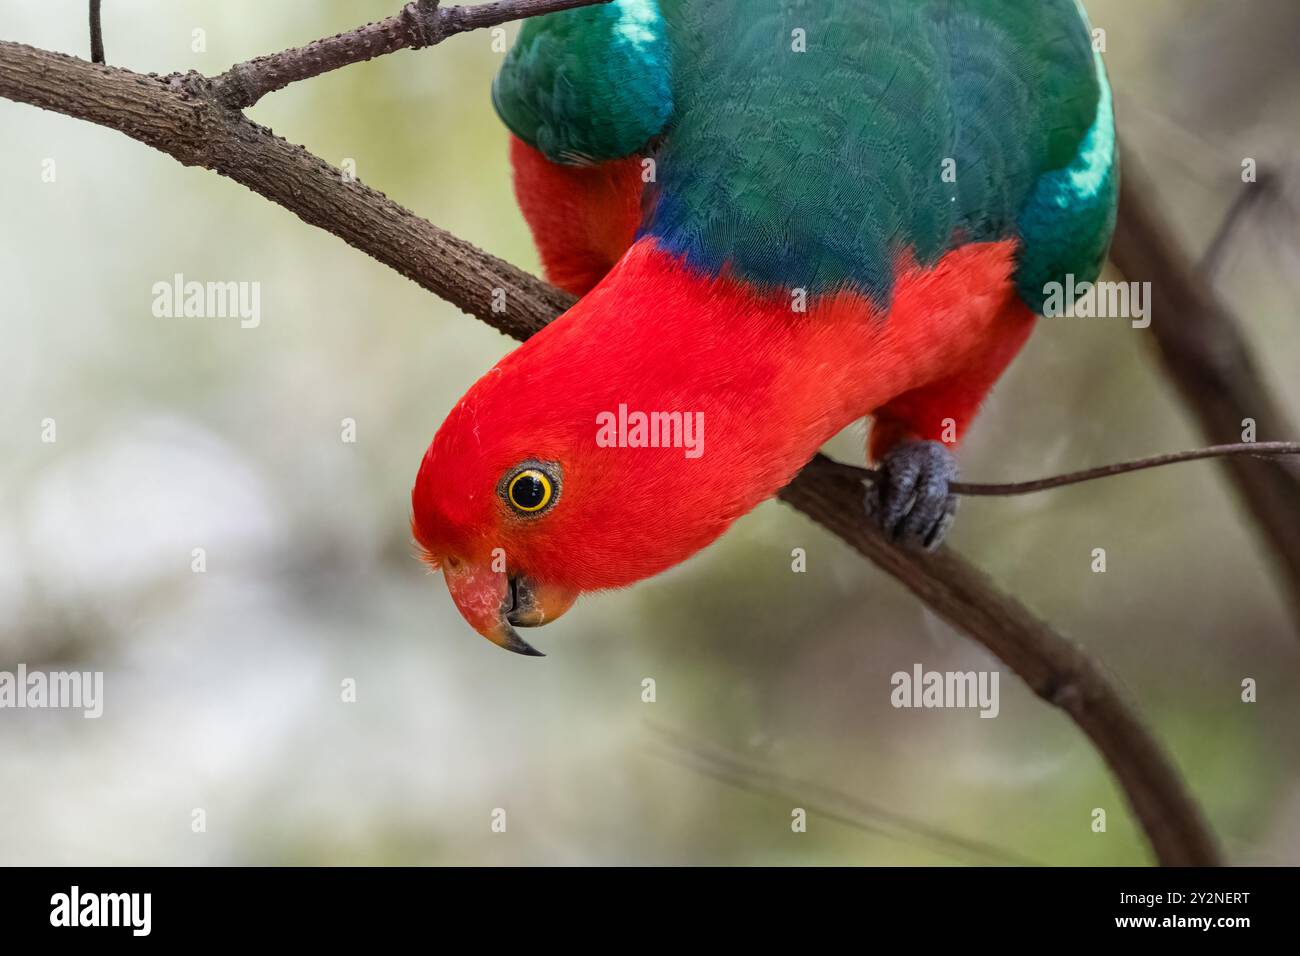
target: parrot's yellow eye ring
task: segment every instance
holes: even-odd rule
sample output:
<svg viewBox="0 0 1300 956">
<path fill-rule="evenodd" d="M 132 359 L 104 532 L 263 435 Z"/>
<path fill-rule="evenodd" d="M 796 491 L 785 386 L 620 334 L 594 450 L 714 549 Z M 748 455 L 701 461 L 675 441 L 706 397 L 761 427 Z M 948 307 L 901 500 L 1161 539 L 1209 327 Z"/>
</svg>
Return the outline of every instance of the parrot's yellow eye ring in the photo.
<svg viewBox="0 0 1300 956">
<path fill-rule="evenodd" d="M 537 467 L 524 467 L 513 474 L 506 483 L 505 498 L 512 508 L 524 515 L 535 515 L 545 510 L 555 500 L 556 484 L 544 469 Z"/>
</svg>

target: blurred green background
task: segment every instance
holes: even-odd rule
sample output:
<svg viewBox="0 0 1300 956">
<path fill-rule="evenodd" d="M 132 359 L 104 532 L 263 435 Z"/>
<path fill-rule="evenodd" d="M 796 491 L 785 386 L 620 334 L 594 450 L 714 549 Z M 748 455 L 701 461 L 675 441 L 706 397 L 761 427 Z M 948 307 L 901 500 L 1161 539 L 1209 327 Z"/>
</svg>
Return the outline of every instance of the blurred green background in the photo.
<svg viewBox="0 0 1300 956">
<path fill-rule="evenodd" d="M 454 400 L 513 343 L 349 247 L 225 179 L 181 165 L 114 132 L 0 100 L 0 668 L 104 670 L 105 716 L 93 721 L 69 711 L 0 710 L 0 863 L 64 863 L 751 863 L 922 864 L 960 862 L 1143 863 L 1149 855 L 1104 764 L 1074 725 L 1003 672 L 1001 715 L 891 709 L 889 675 L 914 664 L 951 671 L 999 666 L 881 573 L 790 509 L 768 502 L 695 560 L 631 590 L 593 597 L 535 636 L 545 661 L 508 656 L 470 632 L 408 543 L 409 490 L 423 449 Z M 952 544 L 1106 664 L 1171 751 L 1234 862 L 1300 863 L 1300 641 L 1247 517 L 1214 464 L 1191 464 L 1024 498 L 967 502 Z M 1189 247 L 1202 248 L 1235 194 L 1244 155 L 1280 170 L 1294 197 L 1300 108 L 1299 7 L 1290 0 L 1090 0 L 1093 24 L 1105 28 L 1120 121 Z M 433 222 L 533 272 L 539 265 L 510 189 L 505 137 L 486 96 L 500 57 L 482 31 L 326 75 L 268 96 L 250 115 L 337 165 L 351 157 L 360 178 Z M 1118 321 L 1045 322 L 990 401 L 961 458 L 971 481 L 1016 480 L 1204 443 L 1154 361 L 1150 334 Z M 109 62 L 145 72 L 207 72 L 392 14 L 396 2 L 107 1 L 104 33 Z M 1242 316 L 1272 385 L 1300 421 L 1295 221 L 1273 207 L 1255 216 L 1233 246 L 1220 287 Z M 188 279 L 261 282 L 262 322 L 153 317 L 151 287 L 179 272 Z M 85 2 L 3 0 L 0 37 L 87 56 Z M 861 429 L 833 443 L 836 456 L 861 460 Z M 808 833 L 791 833 L 791 808 L 809 809 Z M 1240 702 L 1242 678 L 1259 681 L 1259 703 Z M 1108 809 L 1107 833 L 1090 832 L 1092 808 Z M 1089 571 L 1095 547 L 1107 549 L 1108 573 Z M 194 547 L 207 549 L 207 573 L 190 572 Z M 794 547 L 807 549 L 807 573 L 790 572 Z M 42 419 L 57 420 L 57 443 L 40 442 Z M 357 442 L 340 441 L 341 419 L 356 419 Z M 507 810 L 507 832 L 491 832 L 493 809 Z M 206 811 L 207 832 L 191 831 L 193 809 Z M 657 701 L 642 702 L 643 679 L 656 680 Z M 356 703 L 340 700 L 345 679 L 356 680 Z M 206 31 L 206 53 L 191 50 L 194 29 Z"/>
</svg>

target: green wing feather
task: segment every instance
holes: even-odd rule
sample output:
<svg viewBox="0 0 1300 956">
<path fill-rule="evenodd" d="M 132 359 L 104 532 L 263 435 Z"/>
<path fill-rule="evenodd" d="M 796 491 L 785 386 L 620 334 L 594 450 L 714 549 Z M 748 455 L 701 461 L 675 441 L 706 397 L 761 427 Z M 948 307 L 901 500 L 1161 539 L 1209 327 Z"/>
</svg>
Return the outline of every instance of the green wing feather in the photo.
<svg viewBox="0 0 1300 956">
<path fill-rule="evenodd" d="M 528 21 L 493 90 L 498 110 L 513 131 L 558 162 L 584 162 L 629 155 L 656 139 L 657 181 L 652 185 L 646 231 L 703 270 L 729 268 L 757 284 L 823 290 L 851 285 L 887 301 L 897 254 L 906 248 L 927 265 L 962 243 L 1016 237 L 1022 240 L 1017 284 L 1026 302 L 1039 309 L 1046 284 L 1074 273 L 1076 283 L 1096 278 L 1113 228 L 1117 173 L 1109 90 L 1078 0 L 652 0 L 620 0 L 613 4 Z"/>
<path fill-rule="evenodd" d="M 557 163 L 583 164 L 628 156 L 639 151 L 662 130 L 673 110 L 668 75 L 670 57 L 664 22 L 653 0 L 617 0 L 611 3 L 552 14 L 526 20 L 492 87 L 495 109 L 512 132 Z"/>
</svg>

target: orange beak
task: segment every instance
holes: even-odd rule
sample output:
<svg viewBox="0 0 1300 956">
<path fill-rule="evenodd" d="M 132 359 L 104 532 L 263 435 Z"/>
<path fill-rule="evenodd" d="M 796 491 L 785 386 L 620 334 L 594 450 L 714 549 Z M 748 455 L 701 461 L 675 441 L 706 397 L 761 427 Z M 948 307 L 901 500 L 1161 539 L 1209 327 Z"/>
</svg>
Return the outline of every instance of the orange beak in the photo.
<svg viewBox="0 0 1300 956">
<path fill-rule="evenodd" d="M 474 564 L 450 558 L 441 563 L 452 600 L 471 627 L 498 646 L 526 656 L 545 656 L 521 638 L 514 628 L 539 626 L 560 617 L 574 602 L 578 593 L 550 585 L 539 584 L 522 575 L 512 575 L 505 571 L 494 571 L 490 564 Z"/>
</svg>

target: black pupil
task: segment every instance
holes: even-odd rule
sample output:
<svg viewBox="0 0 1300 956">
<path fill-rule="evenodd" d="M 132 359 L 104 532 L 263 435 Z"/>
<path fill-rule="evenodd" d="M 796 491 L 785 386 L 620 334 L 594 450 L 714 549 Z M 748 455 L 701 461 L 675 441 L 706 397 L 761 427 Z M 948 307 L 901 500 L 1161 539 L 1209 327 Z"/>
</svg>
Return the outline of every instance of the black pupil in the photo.
<svg viewBox="0 0 1300 956">
<path fill-rule="evenodd" d="M 512 496 L 515 502 L 519 507 L 527 509 L 539 507 L 544 501 L 546 492 L 544 483 L 539 477 L 530 474 L 522 476 L 514 482 Z"/>
</svg>

